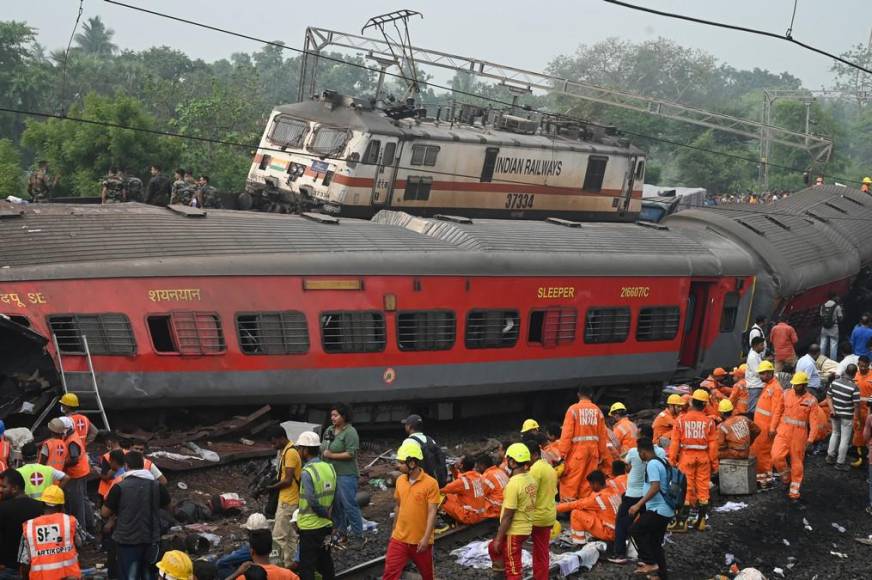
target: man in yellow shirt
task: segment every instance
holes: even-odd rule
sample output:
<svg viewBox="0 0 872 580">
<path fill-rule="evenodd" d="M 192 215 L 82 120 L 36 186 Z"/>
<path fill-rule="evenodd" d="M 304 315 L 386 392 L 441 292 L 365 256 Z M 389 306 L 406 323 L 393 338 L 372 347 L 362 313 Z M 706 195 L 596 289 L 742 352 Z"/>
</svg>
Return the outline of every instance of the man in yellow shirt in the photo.
<svg viewBox="0 0 872 580">
<path fill-rule="evenodd" d="M 507 464 L 511 471 L 511 477 L 504 490 L 504 497 L 500 519 L 500 524 L 495 538 L 487 547 L 495 570 L 504 569 L 506 580 L 521 580 L 523 571 L 521 545 L 531 536 L 533 525 L 533 516 L 536 508 L 537 492 L 536 484 L 528 471 L 532 456 L 527 446 L 522 443 L 515 443 L 510 445 L 506 451 Z"/>
<path fill-rule="evenodd" d="M 422 580 L 434 580 L 433 550 L 434 536 L 437 509 L 441 500 L 437 481 L 423 470 L 423 452 L 419 444 L 406 440 L 397 451 L 397 469 L 403 473 L 395 482 L 395 497 L 396 503 L 394 525 L 385 556 L 382 580 L 399 580 L 409 560 L 414 563 Z"/>
<path fill-rule="evenodd" d="M 289 568 L 294 564 L 297 552 L 298 542 L 298 535 L 291 522 L 292 514 L 297 510 L 299 502 L 299 484 L 301 475 L 302 463 L 299 453 L 288 439 L 286 431 L 280 425 L 276 425 L 269 431 L 269 439 L 274 448 L 279 452 L 278 459 L 277 482 L 267 487 L 266 491 L 278 490 L 278 500 L 272 537 L 280 552 L 281 563 L 284 567 Z"/>
<path fill-rule="evenodd" d="M 533 572 L 534 580 L 549 580 L 550 554 L 549 548 L 551 533 L 556 521 L 556 499 L 558 483 L 558 478 L 555 470 L 542 456 L 542 448 L 549 443 L 546 435 L 539 433 L 529 437 L 525 437 L 524 442 L 530 452 L 532 464 L 529 470 L 529 474 L 537 486 L 535 509 L 532 516 Z"/>
</svg>

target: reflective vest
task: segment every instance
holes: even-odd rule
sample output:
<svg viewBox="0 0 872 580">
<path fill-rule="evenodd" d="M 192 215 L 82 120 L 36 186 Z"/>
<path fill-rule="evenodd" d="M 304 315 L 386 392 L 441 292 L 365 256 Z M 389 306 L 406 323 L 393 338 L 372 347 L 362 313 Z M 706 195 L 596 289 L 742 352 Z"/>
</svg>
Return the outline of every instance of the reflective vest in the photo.
<svg viewBox="0 0 872 580">
<path fill-rule="evenodd" d="M 72 479 L 77 479 L 85 477 L 90 474 L 90 466 L 84 443 L 73 430 L 65 439 L 68 450 L 71 443 L 75 443 L 79 446 L 80 454 L 77 462 L 73 465 L 68 466 L 64 470 L 67 475 Z"/>
<path fill-rule="evenodd" d="M 81 573 L 74 541 L 77 523 L 74 517 L 61 513 L 56 513 L 41 516 L 23 523 L 23 533 L 27 539 L 30 556 L 29 580 L 59 580 L 69 577 L 77 578 L 81 577 Z"/>
<path fill-rule="evenodd" d="M 64 471 L 67 454 L 67 444 L 63 439 L 57 438 L 52 438 L 45 441 L 43 445 L 43 449 L 47 449 L 47 456 L 46 465 L 58 470 L 59 471 Z"/>
<path fill-rule="evenodd" d="M 79 414 L 75 414 L 68 416 L 73 422 L 75 432 L 83 442 L 87 441 L 87 437 L 90 429 L 91 423 L 89 419 L 85 415 Z"/>
<path fill-rule="evenodd" d="M 19 473 L 21 473 L 25 483 L 25 494 L 30 497 L 38 500 L 41 496 L 43 491 L 53 483 L 53 476 L 54 468 L 36 463 L 31 463 L 18 468 Z"/>
<path fill-rule="evenodd" d="M 330 464 L 322 461 L 313 461 L 306 464 L 302 471 L 309 474 L 313 484 L 315 498 L 319 506 L 327 510 L 332 506 L 336 490 L 336 482 L 337 478 L 334 467 Z M 331 519 L 322 517 L 315 513 L 302 492 L 299 499 L 299 511 L 297 524 L 300 530 L 311 530 L 323 528 L 332 525 Z"/>
<path fill-rule="evenodd" d="M 107 480 L 101 479 L 98 485 L 98 493 L 103 499 L 105 501 L 111 488 L 119 482 L 121 481 L 122 477 L 116 474 L 116 476 Z M 109 461 L 109 457 L 110 453 L 107 452 L 101 457 L 108 465 Z M 148 467 L 144 468 L 148 470 Z"/>
</svg>

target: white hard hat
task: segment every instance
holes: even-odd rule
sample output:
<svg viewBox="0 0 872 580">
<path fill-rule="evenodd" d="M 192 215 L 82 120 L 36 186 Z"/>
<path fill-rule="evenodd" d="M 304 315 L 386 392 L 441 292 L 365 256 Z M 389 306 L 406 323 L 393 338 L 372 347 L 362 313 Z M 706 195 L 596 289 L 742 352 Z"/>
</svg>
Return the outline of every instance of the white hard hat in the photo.
<svg viewBox="0 0 872 580">
<path fill-rule="evenodd" d="M 265 515 L 261 513 L 253 513 L 248 518 L 245 524 L 241 527 L 250 531 L 269 529 L 271 528 Z"/>
<path fill-rule="evenodd" d="M 321 444 L 320 437 L 315 432 L 309 431 L 305 431 L 299 435 L 295 444 L 296 446 L 305 447 L 319 447 Z"/>
<path fill-rule="evenodd" d="M 65 417 L 60 417 L 60 418 L 64 425 L 66 429 L 67 430 L 71 430 L 74 428 L 74 424 L 73 420 L 69 417 L 63 416 Z"/>
</svg>

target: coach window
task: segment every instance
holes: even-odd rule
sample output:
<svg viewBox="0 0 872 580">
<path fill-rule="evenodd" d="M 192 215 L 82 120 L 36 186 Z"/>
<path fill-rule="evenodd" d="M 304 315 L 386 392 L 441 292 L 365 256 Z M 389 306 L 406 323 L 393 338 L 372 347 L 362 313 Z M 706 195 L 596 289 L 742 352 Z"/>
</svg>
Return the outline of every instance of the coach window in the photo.
<svg viewBox="0 0 872 580">
<path fill-rule="evenodd" d="M 641 180 L 644 175 L 645 163 L 644 159 L 637 162 L 635 174 L 635 180 Z"/>
<path fill-rule="evenodd" d="M 152 315 L 147 317 L 147 323 L 155 351 L 159 353 L 172 353 L 192 356 L 221 354 L 225 352 L 226 346 L 219 316 L 215 313 L 179 311 L 163 315 Z"/>
<path fill-rule="evenodd" d="M 366 312 L 347 311 L 343 312 L 325 312 L 320 315 L 322 346 L 326 353 L 361 353 L 380 352 L 385 349 L 386 337 L 384 315 L 380 312 Z"/>
<path fill-rule="evenodd" d="M 456 323 L 454 311 L 447 311 L 435 310 L 431 311 L 400 312 L 397 317 L 397 339 L 399 348 L 403 351 L 426 351 L 447 350 L 451 349 L 455 341 Z"/>
<path fill-rule="evenodd" d="M 720 325 L 720 332 L 724 333 L 733 332 L 736 324 L 738 314 L 739 296 L 738 292 L 729 292 L 724 295 L 724 300 Z"/>
<path fill-rule="evenodd" d="M 406 179 L 406 184 L 404 196 L 404 201 L 428 201 L 432 187 L 433 178 L 428 176 L 408 176 Z"/>
<path fill-rule="evenodd" d="M 370 141 L 364 154 L 363 159 L 363 164 L 377 165 L 380 151 L 381 142 L 375 139 Z"/>
<path fill-rule="evenodd" d="M 642 308 L 639 313 L 636 335 L 636 341 L 654 341 L 671 340 L 675 338 L 678 333 L 680 318 L 680 310 L 678 306 L 669 306 L 667 307 L 660 307 Z"/>
<path fill-rule="evenodd" d="M 629 332 L 630 322 L 630 308 L 592 308 L 587 311 L 586 316 L 584 334 L 584 342 L 589 344 L 610 343 L 620 343 L 626 341 Z"/>
<path fill-rule="evenodd" d="M 87 339 L 88 351 L 94 355 L 116 355 L 127 356 L 136 354 L 136 344 L 128 317 L 123 314 L 106 313 L 108 314 L 70 314 L 49 316 L 47 320 L 49 327 L 56 338 L 60 352 L 64 354 L 85 354 L 85 341 L 83 337 Z"/>
<path fill-rule="evenodd" d="M 313 153 L 325 156 L 332 156 L 341 154 L 349 137 L 349 131 L 345 129 L 340 129 L 321 126 L 315 130 L 313 137 L 308 147 L 309 151 Z"/>
<path fill-rule="evenodd" d="M 528 333 L 528 342 L 548 348 L 560 345 L 573 343 L 576 335 L 577 311 L 572 308 L 552 308 L 541 310 L 535 310 L 531 312 Z"/>
<path fill-rule="evenodd" d="M 597 192 L 601 191 L 605 173 L 608 157 L 590 156 L 588 159 L 588 163 L 585 177 L 582 189 L 589 192 Z"/>
<path fill-rule="evenodd" d="M 263 155 L 260 162 L 258 166 L 259 170 L 265 170 L 269 168 L 271 161 L 271 156 L 269 155 Z"/>
<path fill-rule="evenodd" d="M 287 147 L 300 148 L 308 131 L 308 123 L 303 121 L 293 119 L 279 116 L 275 120 L 273 129 L 268 139 L 273 143 L 282 147 Z"/>
<path fill-rule="evenodd" d="M 519 313 L 515 310 L 473 310 L 468 313 L 466 321 L 465 348 L 473 349 L 496 348 L 511 348 L 517 343 L 519 332 Z"/>
<path fill-rule="evenodd" d="M 410 163 L 412 165 L 435 166 L 440 147 L 431 145 L 413 145 Z"/>
<path fill-rule="evenodd" d="M 240 349 L 244 354 L 255 355 L 303 354 L 309 351 L 309 338 L 306 320 L 304 313 L 295 311 L 286 311 L 282 312 L 268 312 L 236 314 L 236 325 Z"/>
<path fill-rule="evenodd" d="M 383 153 L 381 164 L 384 165 L 392 165 L 394 161 L 397 143 L 393 142 L 386 143 L 384 148 Z"/>
</svg>

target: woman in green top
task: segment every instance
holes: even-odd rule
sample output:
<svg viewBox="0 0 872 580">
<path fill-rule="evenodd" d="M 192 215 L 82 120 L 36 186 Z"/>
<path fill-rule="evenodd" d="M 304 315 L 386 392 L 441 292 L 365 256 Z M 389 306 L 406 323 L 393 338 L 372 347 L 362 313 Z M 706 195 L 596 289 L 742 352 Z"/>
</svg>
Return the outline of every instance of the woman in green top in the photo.
<svg viewBox="0 0 872 580">
<path fill-rule="evenodd" d="M 359 437 L 357 431 L 351 424 L 351 409 L 343 403 L 338 403 L 331 408 L 330 417 L 332 425 L 326 429 L 322 444 L 322 458 L 333 465 L 337 475 L 337 490 L 334 503 L 333 518 L 338 534 L 342 537 L 348 533 L 349 527 L 351 536 L 362 536 L 363 532 L 362 516 L 356 498 L 358 487 L 358 474 L 357 454 L 359 447 Z"/>
</svg>

